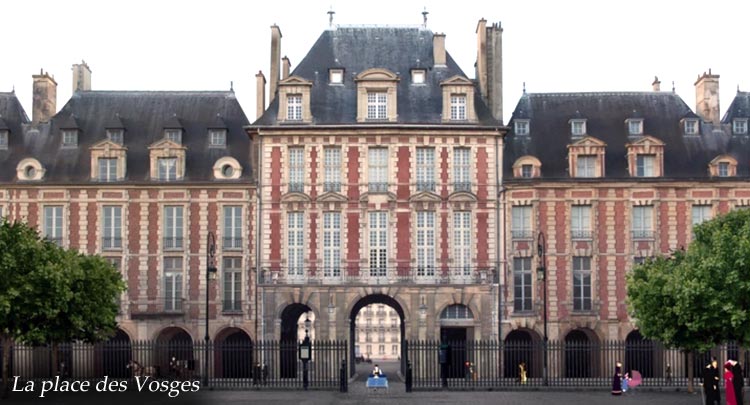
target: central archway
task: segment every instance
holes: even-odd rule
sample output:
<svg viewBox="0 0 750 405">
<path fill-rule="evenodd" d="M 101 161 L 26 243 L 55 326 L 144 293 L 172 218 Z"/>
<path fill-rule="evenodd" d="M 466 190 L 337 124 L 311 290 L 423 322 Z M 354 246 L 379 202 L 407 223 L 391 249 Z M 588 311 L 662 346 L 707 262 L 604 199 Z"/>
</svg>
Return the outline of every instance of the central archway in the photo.
<svg viewBox="0 0 750 405">
<path fill-rule="evenodd" d="M 297 354 L 299 339 L 299 320 L 302 315 L 313 310 L 309 306 L 299 303 L 294 303 L 285 307 L 281 314 L 280 352 L 280 364 L 281 378 L 297 378 L 297 367 L 298 363 Z"/>
<path fill-rule="evenodd" d="M 356 330 L 356 319 L 359 312 L 365 307 L 372 304 L 381 304 L 386 305 L 394 309 L 400 318 L 400 367 L 402 375 L 405 375 L 405 367 L 406 360 L 404 343 L 406 334 L 405 331 L 405 313 L 402 307 L 395 298 L 382 294 L 372 294 L 361 298 L 355 303 L 351 310 L 349 318 L 350 320 L 350 375 L 354 375 L 356 371 L 356 365 L 354 360 L 356 355 L 355 350 L 356 338 L 355 340 Z"/>
</svg>

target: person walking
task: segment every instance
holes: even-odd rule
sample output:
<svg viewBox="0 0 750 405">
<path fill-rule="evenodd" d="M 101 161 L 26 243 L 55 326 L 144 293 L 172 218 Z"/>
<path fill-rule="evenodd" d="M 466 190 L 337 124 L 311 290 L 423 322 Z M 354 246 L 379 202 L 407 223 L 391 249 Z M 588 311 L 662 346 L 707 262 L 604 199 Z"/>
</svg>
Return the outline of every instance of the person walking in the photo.
<svg viewBox="0 0 750 405">
<path fill-rule="evenodd" d="M 614 374 L 612 382 L 612 395 L 618 396 L 622 394 L 622 372 L 621 374 L 622 364 L 617 361 Z"/>
<path fill-rule="evenodd" d="M 732 370 L 733 366 L 731 362 L 727 361 L 724 365 L 725 373 L 724 371 L 724 376 L 726 395 L 726 405 L 738 405 L 736 399 L 734 385 L 734 381 L 733 383 L 735 377 Z"/>
<path fill-rule="evenodd" d="M 713 405 L 721 405 L 719 386 L 719 375 L 718 364 L 716 358 L 712 356 L 711 363 L 706 366 L 703 371 L 703 387 L 706 400 L 706 404 Z"/>
</svg>

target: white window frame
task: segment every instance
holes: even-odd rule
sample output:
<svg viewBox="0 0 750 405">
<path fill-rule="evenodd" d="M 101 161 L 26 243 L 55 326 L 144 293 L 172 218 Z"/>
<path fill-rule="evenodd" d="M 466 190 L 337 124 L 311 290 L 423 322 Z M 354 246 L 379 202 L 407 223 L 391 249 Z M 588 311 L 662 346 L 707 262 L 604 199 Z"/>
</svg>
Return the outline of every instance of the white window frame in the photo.
<svg viewBox="0 0 750 405">
<path fill-rule="evenodd" d="M 436 230 L 435 221 L 435 211 L 416 211 L 416 245 L 417 267 L 417 277 L 433 277 L 436 275 L 435 268 L 436 245 L 435 240 L 435 234 Z"/>
<path fill-rule="evenodd" d="M 242 312 L 242 257 L 237 256 L 223 257 L 223 283 L 222 308 L 224 312 Z"/>
<path fill-rule="evenodd" d="M 514 131 L 515 135 L 521 136 L 525 136 L 529 134 L 529 128 L 530 124 L 529 120 L 515 120 L 514 123 Z"/>
<path fill-rule="evenodd" d="M 163 181 L 173 181 L 177 180 L 177 157 L 157 157 L 157 162 L 158 180 Z"/>
<path fill-rule="evenodd" d="M 369 192 L 387 192 L 388 186 L 388 170 L 389 152 L 387 147 L 372 147 L 368 149 L 368 174 Z"/>
<path fill-rule="evenodd" d="M 385 120 L 389 117 L 387 115 L 388 105 L 388 94 L 384 91 L 367 91 L 367 120 Z"/>
<path fill-rule="evenodd" d="M 47 205 L 43 207 L 44 217 L 44 232 L 43 236 L 62 246 L 63 238 L 64 207 L 61 205 Z"/>
<path fill-rule="evenodd" d="M 472 274 L 472 211 L 453 211 L 453 247 L 454 275 L 458 277 L 470 277 Z"/>
<path fill-rule="evenodd" d="M 471 191 L 471 149 L 467 147 L 456 147 L 453 151 L 453 177 L 454 191 Z"/>
<path fill-rule="evenodd" d="M 102 250 L 117 250 L 122 248 L 122 206 L 116 205 L 106 205 L 102 207 Z"/>
<path fill-rule="evenodd" d="M 431 147 L 418 147 L 416 150 L 417 186 L 417 191 L 427 191 L 434 192 L 436 187 L 435 180 L 435 149 Z"/>
<path fill-rule="evenodd" d="M 287 256 L 288 270 L 287 275 L 292 278 L 299 278 L 304 277 L 305 271 L 304 264 L 305 248 L 304 225 L 304 211 L 291 211 L 287 213 Z"/>
<path fill-rule="evenodd" d="M 573 256 L 573 292 L 572 296 L 573 302 L 573 311 L 592 311 L 592 284 L 591 257 L 587 256 Z"/>
<path fill-rule="evenodd" d="M 533 165 L 531 164 L 522 164 L 521 167 L 521 177 L 524 178 L 533 178 Z"/>
<path fill-rule="evenodd" d="M 78 146 L 78 130 L 62 130 L 62 147 L 67 148 L 74 148 Z"/>
<path fill-rule="evenodd" d="M 164 285 L 164 310 L 167 311 L 181 312 L 183 309 L 183 273 L 184 271 L 183 258 L 178 256 L 165 256 L 163 260 L 164 269 L 163 273 Z"/>
<path fill-rule="evenodd" d="M 632 229 L 633 239 L 653 239 L 653 206 L 649 205 L 644 206 L 634 206 L 632 212 Z"/>
<path fill-rule="evenodd" d="M 583 136 L 587 133 L 586 128 L 586 120 L 584 119 L 572 119 L 571 121 L 570 119 L 571 131 L 571 135 L 574 136 Z"/>
<path fill-rule="evenodd" d="M 694 227 L 706 221 L 711 220 L 713 215 L 712 210 L 712 206 L 704 204 L 694 204 L 691 208 L 691 212 L 692 226 Z"/>
<path fill-rule="evenodd" d="M 370 211 L 368 214 L 368 240 L 370 277 L 387 277 L 388 255 L 388 211 Z"/>
<path fill-rule="evenodd" d="M 120 129 L 107 129 L 106 132 L 107 139 L 117 144 L 122 145 L 123 145 L 124 141 L 124 130 Z"/>
<path fill-rule="evenodd" d="M 733 133 L 739 135 L 747 134 L 748 132 L 748 119 L 746 118 L 737 118 L 733 119 Z"/>
<path fill-rule="evenodd" d="M 7 150 L 9 146 L 9 131 L 5 130 L 0 130 L 0 150 Z"/>
<path fill-rule="evenodd" d="M 164 138 L 178 144 L 182 144 L 182 130 L 180 129 L 176 129 L 172 128 L 170 129 L 165 129 L 164 132 Z"/>
<path fill-rule="evenodd" d="M 242 224 L 243 220 L 243 207 L 240 205 L 227 205 L 223 207 L 224 225 L 222 236 L 223 240 L 222 246 L 224 250 L 241 250 L 243 247 L 243 228 Z"/>
<path fill-rule="evenodd" d="M 341 69 L 330 69 L 329 74 L 329 84 L 343 84 L 344 75 L 344 71 Z"/>
<path fill-rule="evenodd" d="M 292 121 L 302 121 L 302 101 L 303 97 L 302 94 L 296 93 L 287 94 L 287 120 Z"/>
<path fill-rule="evenodd" d="M 684 133 L 687 135 L 697 135 L 698 133 L 698 120 L 692 119 L 686 119 L 684 122 Z"/>
<path fill-rule="evenodd" d="M 531 264 L 532 262 L 531 257 L 513 257 L 513 287 L 514 299 L 513 308 L 514 312 L 527 312 L 533 310 L 533 292 L 532 277 L 533 273 Z"/>
<path fill-rule="evenodd" d="M 289 192 L 304 192 L 305 161 L 304 157 L 305 153 L 304 147 L 298 146 L 288 147 L 289 163 Z"/>
<path fill-rule="evenodd" d="M 467 118 L 467 98 L 466 94 L 450 94 L 450 113 L 452 121 L 465 121 Z"/>
<path fill-rule="evenodd" d="M 98 181 L 108 182 L 117 181 L 117 173 L 118 159 L 116 158 L 102 157 L 97 158 L 98 170 Z"/>
<path fill-rule="evenodd" d="M 340 147 L 324 147 L 324 192 L 341 192 L 341 154 L 342 152 Z"/>
<path fill-rule="evenodd" d="M 426 73 L 424 70 L 418 69 L 414 69 L 416 70 L 412 70 L 412 84 L 418 85 L 422 85 L 425 84 L 426 80 Z"/>
<path fill-rule="evenodd" d="M 655 177 L 656 155 L 652 154 L 638 154 L 636 157 L 636 177 Z"/>
<path fill-rule="evenodd" d="M 328 211 L 323 213 L 323 263 L 324 277 L 329 278 L 337 278 L 341 277 L 341 213 L 337 211 Z"/>
<path fill-rule="evenodd" d="M 184 246 L 184 206 L 180 205 L 167 205 L 163 207 L 164 219 L 164 230 L 163 234 L 164 250 L 181 250 Z"/>
<path fill-rule="evenodd" d="M 576 177 L 581 178 L 592 178 L 596 176 L 596 161 L 597 155 L 577 155 L 576 160 Z"/>
<path fill-rule="evenodd" d="M 226 139 L 227 131 L 224 129 L 209 129 L 209 147 L 220 148 L 226 147 Z"/>
<path fill-rule="evenodd" d="M 511 233 L 513 239 L 533 239 L 532 224 L 532 205 L 516 205 L 511 207 Z"/>
<path fill-rule="evenodd" d="M 718 162 L 717 165 L 717 173 L 719 177 L 729 177 L 730 169 L 730 163 L 728 162 Z"/>
<path fill-rule="evenodd" d="M 637 135 L 642 135 L 643 133 L 643 119 L 629 119 L 627 120 L 628 126 L 628 134 L 632 136 Z"/>
<path fill-rule="evenodd" d="M 573 239 L 591 239 L 592 235 L 591 229 L 591 215 L 592 207 L 589 205 L 573 205 L 571 208 L 571 234 Z"/>
</svg>

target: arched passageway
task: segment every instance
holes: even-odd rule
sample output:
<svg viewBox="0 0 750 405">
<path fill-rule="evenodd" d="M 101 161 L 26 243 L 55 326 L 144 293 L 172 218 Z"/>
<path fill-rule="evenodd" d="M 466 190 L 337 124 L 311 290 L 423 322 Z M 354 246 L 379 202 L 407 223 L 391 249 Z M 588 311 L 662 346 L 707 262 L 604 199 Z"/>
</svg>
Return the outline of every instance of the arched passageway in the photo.
<svg viewBox="0 0 750 405">
<path fill-rule="evenodd" d="M 168 327 L 161 331 L 156 339 L 157 364 L 159 368 L 159 375 L 171 378 L 187 378 L 194 373 L 196 369 L 193 346 L 193 341 L 190 335 L 183 329 L 179 327 Z"/>
<path fill-rule="evenodd" d="M 219 378 L 251 378 L 254 366 L 253 359 L 253 343 L 249 335 L 241 329 L 237 328 L 227 328 L 218 335 L 215 340 L 214 363 L 214 375 Z"/>
<path fill-rule="evenodd" d="M 623 372 L 628 372 L 632 374 L 632 370 L 638 370 L 644 378 L 650 378 L 654 376 L 655 345 L 653 341 L 644 339 L 638 330 L 634 330 L 627 335 L 626 340 L 624 369 Z"/>
<path fill-rule="evenodd" d="M 381 304 L 386 305 L 394 309 L 400 318 L 400 345 L 401 353 L 399 357 L 401 362 L 401 373 L 405 373 L 405 356 L 404 352 L 405 348 L 404 344 L 405 334 L 405 314 L 403 308 L 394 298 L 384 294 L 372 294 L 361 298 L 356 302 L 352 308 L 350 315 L 350 369 L 350 374 L 353 375 L 356 370 L 356 365 L 354 360 L 356 356 L 355 347 L 356 344 L 357 316 L 364 307 L 374 304 Z"/>
<path fill-rule="evenodd" d="M 584 329 L 574 329 L 567 334 L 564 341 L 565 363 L 565 377 L 570 378 L 587 378 L 599 376 L 598 357 L 598 351 L 596 347 L 598 343 L 596 336 L 592 331 Z"/>
<path fill-rule="evenodd" d="M 129 335 L 121 329 L 118 328 L 114 336 L 107 341 L 99 344 L 95 346 L 96 350 L 95 352 L 100 361 L 100 373 L 111 378 L 129 378 L 131 375 L 128 365 L 132 358 L 132 347 Z"/>
<path fill-rule="evenodd" d="M 541 344 L 541 339 L 537 333 L 528 329 L 517 329 L 510 332 L 506 337 L 504 341 L 504 377 L 520 378 L 520 370 L 519 366 L 522 362 L 525 367 L 527 377 L 532 378 L 538 378 L 542 376 L 543 370 L 543 348 Z"/>
<path fill-rule="evenodd" d="M 460 304 L 454 304 L 446 307 L 441 313 L 439 318 L 440 324 L 440 339 L 442 344 L 447 344 L 449 348 L 448 360 L 448 364 L 447 368 L 442 370 L 441 373 L 447 372 L 449 378 L 462 378 L 465 374 L 465 365 L 468 361 L 474 363 L 477 359 L 470 358 L 467 343 L 473 340 L 474 328 L 474 314 L 468 306 Z"/>
<path fill-rule="evenodd" d="M 299 318 L 304 314 L 313 310 L 305 304 L 293 303 L 284 308 L 281 315 L 281 325 L 279 363 L 281 378 L 296 378 L 298 372 L 297 343 L 298 345 Z"/>
</svg>

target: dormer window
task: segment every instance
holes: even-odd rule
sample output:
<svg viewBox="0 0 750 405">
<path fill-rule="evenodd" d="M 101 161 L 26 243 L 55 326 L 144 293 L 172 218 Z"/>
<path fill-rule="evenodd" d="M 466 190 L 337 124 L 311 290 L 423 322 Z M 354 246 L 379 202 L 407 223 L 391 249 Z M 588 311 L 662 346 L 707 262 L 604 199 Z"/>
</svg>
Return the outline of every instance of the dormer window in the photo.
<svg viewBox="0 0 750 405">
<path fill-rule="evenodd" d="M 0 150 L 7 150 L 8 148 L 9 132 L 6 130 L 0 130 Z"/>
<path fill-rule="evenodd" d="M 746 118 L 735 118 L 733 121 L 733 133 L 737 135 L 744 135 L 748 133 L 748 119 Z"/>
<path fill-rule="evenodd" d="M 521 136 L 525 136 L 529 134 L 529 121 L 527 120 L 515 120 L 514 123 L 514 130 L 515 134 Z"/>
<path fill-rule="evenodd" d="M 158 165 L 158 180 L 165 181 L 173 181 L 177 179 L 177 175 L 176 171 L 177 167 L 177 158 L 173 157 L 166 157 L 157 159 Z"/>
<path fill-rule="evenodd" d="M 684 131 L 685 135 L 697 135 L 699 126 L 698 125 L 698 120 L 694 119 L 685 119 L 684 122 Z"/>
<path fill-rule="evenodd" d="M 106 132 L 107 139 L 111 141 L 116 144 L 123 145 L 124 141 L 124 131 L 120 129 L 108 129 Z"/>
<path fill-rule="evenodd" d="M 209 146 L 216 148 L 222 148 L 226 146 L 226 130 L 222 129 L 210 129 L 209 132 Z"/>
<path fill-rule="evenodd" d="M 168 140 L 174 142 L 178 144 L 182 144 L 182 130 L 180 129 L 166 129 L 164 133 L 165 134 L 164 138 Z"/>
<path fill-rule="evenodd" d="M 78 144 L 78 130 L 62 130 L 62 147 L 67 148 L 76 148 Z"/>
<path fill-rule="evenodd" d="M 642 135 L 643 133 L 643 119 L 629 119 L 627 120 L 628 130 L 628 134 L 632 136 L 637 135 Z"/>
<path fill-rule="evenodd" d="M 536 158 L 530 155 L 526 155 L 521 157 L 514 162 L 513 166 L 513 176 L 517 178 L 535 178 L 541 176 L 541 165 L 540 161 Z"/>
<path fill-rule="evenodd" d="M 571 126 L 571 134 L 574 136 L 584 136 L 586 133 L 586 120 L 584 119 L 573 119 L 569 121 Z"/>
<path fill-rule="evenodd" d="M 341 69 L 330 69 L 329 74 L 329 83 L 332 84 L 343 84 L 343 70 Z"/>
<path fill-rule="evenodd" d="M 387 119 L 387 109 L 388 105 L 387 101 L 387 93 L 380 91 L 372 91 L 367 93 L 367 120 L 383 120 Z"/>
<path fill-rule="evenodd" d="M 523 164 L 521 167 L 521 177 L 524 178 L 529 178 L 533 177 L 533 166 L 530 164 Z"/>
<path fill-rule="evenodd" d="M 652 154 L 640 154 L 636 156 L 636 177 L 653 177 L 655 174 L 655 169 L 654 171 L 656 157 Z"/>
<path fill-rule="evenodd" d="M 450 102 L 451 102 L 451 121 L 466 121 L 466 94 L 452 94 Z"/>
<path fill-rule="evenodd" d="M 664 169 L 663 165 L 664 157 L 664 143 L 658 139 L 647 135 L 632 143 L 626 145 L 627 152 L 628 168 L 631 177 L 660 177 L 664 176 Z"/>
<path fill-rule="evenodd" d="M 712 160 L 709 164 L 709 175 L 716 177 L 732 177 L 736 176 L 737 160 L 731 156 L 727 155 L 720 155 Z"/>
<path fill-rule="evenodd" d="M 287 120 L 294 121 L 298 121 L 302 119 L 302 94 L 287 94 Z"/>
<path fill-rule="evenodd" d="M 718 165 L 718 176 L 721 177 L 728 177 L 729 175 L 729 166 L 730 166 L 729 162 L 719 162 Z"/>
<path fill-rule="evenodd" d="M 596 155 L 578 155 L 576 161 L 576 170 L 575 177 L 588 178 L 595 177 L 596 169 Z"/>
<path fill-rule="evenodd" d="M 417 84 L 415 85 L 424 84 L 425 82 L 425 72 L 424 70 L 420 70 L 414 69 L 416 70 L 412 70 L 412 84 Z"/>
<path fill-rule="evenodd" d="M 111 182 L 117 180 L 117 158 L 98 158 L 98 167 L 99 171 L 98 176 L 98 180 L 104 182 Z"/>
</svg>

